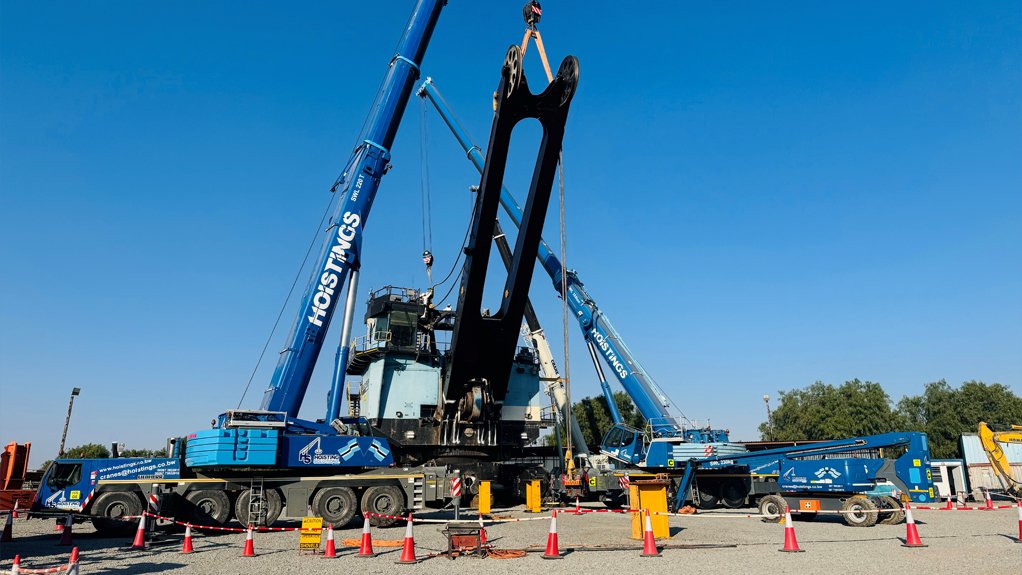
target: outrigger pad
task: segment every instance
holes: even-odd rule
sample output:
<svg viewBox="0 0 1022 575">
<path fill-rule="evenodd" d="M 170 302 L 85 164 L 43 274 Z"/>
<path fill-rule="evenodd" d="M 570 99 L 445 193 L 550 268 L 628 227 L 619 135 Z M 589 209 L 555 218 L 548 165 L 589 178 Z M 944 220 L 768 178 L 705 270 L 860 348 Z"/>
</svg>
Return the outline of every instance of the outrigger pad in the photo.
<svg viewBox="0 0 1022 575">
<path fill-rule="evenodd" d="M 507 51 L 502 68 L 490 138 L 467 246 L 454 331 L 451 347 L 452 357 L 447 374 L 446 398 L 460 414 L 462 420 L 492 420 L 499 417 L 499 408 L 505 397 L 548 205 L 559 159 L 567 115 L 579 79 L 579 62 L 573 55 L 563 60 L 553 81 L 539 94 L 531 94 L 522 66 L 522 54 L 519 46 L 513 44 Z M 537 119 L 544 130 L 499 309 L 484 317 L 481 311 L 482 299 L 512 131 L 519 122 L 530 118 Z M 453 417 L 454 411 L 449 409 L 441 417 Z M 482 407 L 478 405 L 480 396 L 484 398 Z M 468 410 L 469 403 L 475 404 L 475 409 Z"/>
</svg>

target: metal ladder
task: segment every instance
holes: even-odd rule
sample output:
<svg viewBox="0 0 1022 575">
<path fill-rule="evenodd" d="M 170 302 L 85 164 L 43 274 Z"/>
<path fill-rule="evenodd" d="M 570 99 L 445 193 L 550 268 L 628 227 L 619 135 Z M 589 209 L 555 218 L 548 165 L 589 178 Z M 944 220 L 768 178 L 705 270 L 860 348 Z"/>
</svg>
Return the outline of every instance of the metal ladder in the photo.
<svg viewBox="0 0 1022 575">
<path fill-rule="evenodd" d="M 264 486 L 262 477 L 253 478 L 250 484 L 248 507 L 248 524 L 255 526 L 263 525 L 266 521 L 265 508 Z"/>
</svg>

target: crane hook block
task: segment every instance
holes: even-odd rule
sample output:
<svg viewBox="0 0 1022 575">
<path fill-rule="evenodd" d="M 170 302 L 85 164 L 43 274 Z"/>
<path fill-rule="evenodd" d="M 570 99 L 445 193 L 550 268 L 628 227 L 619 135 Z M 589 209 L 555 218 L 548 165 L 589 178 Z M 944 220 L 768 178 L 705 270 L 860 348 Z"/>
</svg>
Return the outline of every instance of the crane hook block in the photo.
<svg viewBox="0 0 1022 575">
<path fill-rule="evenodd" d="M 523 8 L 523 17 L 528 27 L 533 28 L 540 22 L 542 15 L 542 9 L 540 3 L 535 0 L 528 1 Z"/>
</svg>

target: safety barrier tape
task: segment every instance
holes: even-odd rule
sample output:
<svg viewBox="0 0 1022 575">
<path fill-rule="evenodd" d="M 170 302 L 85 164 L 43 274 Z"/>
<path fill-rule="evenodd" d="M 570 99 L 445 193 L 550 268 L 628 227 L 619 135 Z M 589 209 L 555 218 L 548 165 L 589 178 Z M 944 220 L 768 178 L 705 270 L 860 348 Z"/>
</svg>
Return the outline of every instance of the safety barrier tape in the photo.
<svg viewBox="0 0 1022 575">
<path fill-rule="evenodd" d="M 68 572 L 72 565 L 71 563 L 57 567 L 47 568 L 28 568 L 18 565 L 18 573 L 23 574 L 44 574 Z"/>
<path fill-rule="evenodd" d="M 418 523 L 449 524 L 453 523 L 494 524 L 550 520 L 549 516 L 544 514 L 536 517 L 492 517 L 488 519 L 467 517 L 459 520 L 412 517 L 413 522 Z M 183 526 L 189 525 L 195 529 L 242 533 L 247 531 L 247 527 L 230 527 L 210 525 L 201 525 L 191 522 L 187 522 L 149 512 L 144 510 L 140 515 L 123 516 L 119 518 L 126 521 L 135 520 L 145 516 Z M 657 516 L 692 517 L 703 519 L 738 519 L 761 518 L 777 519 L 777 516 L 758 513 L 678 513 L 653 511 L 649 514 Z M 604 508 L 598 509 L 571 507 L 551 508 L 564 515 L 582 515 L 594 513 L 612 513 L 627 514 L 641 512 L 641 510 Z M 1008 509 L 1014 509 L 1017 505 L 998 505 L 978 507 L 959 506 L 951 508 L 918 505 L 911 508 L 915 510 L 936 511 L 966 511 Z M 860 510 L 831 510 L 805 511 L 791 508 L 791 515 L 847 514 L 888 513 L 890 509 Z M 253 531 L 264 532 L 288 532 L 303 531 L 302 527 L 279 527 L 253 526 Z M 402 516 L 373 513 L 366 513 L 366 517 L 375 517 L 402 521 L 408 519 L 407 514 Z M 44 513 L 33 513 L 37 517 L 66 517 L 69 513 Z M 329 527 L 322 527 L 324 532 Z"/>
</svg>

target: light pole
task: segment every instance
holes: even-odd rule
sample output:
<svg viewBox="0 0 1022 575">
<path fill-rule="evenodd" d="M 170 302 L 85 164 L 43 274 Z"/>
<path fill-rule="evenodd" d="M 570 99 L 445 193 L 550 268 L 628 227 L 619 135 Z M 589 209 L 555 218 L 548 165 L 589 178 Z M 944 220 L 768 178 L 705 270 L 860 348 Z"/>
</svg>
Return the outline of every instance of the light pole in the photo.
<svg viewBox="0 0 1022 575">
<path fill-rule="evenodd" d="M 766 406 L 767 416 L 766 425 L 767 435 L 766 439 L 771 441 L 772 437 L 772 416 L 770 407 L 769 402 L 769 395 L 765 394 L 762 397 L 764 402 Z"/>
<path fill-rule="evenodd" d="M 78 387 L 74 387 L 71 392 L 68 410 L 67 412 L 61 440 L 58 453 L 58 457 L 63 457 L 66 437 L 75 397 L 79 395 L 81 390 Z"/>
</svg>

